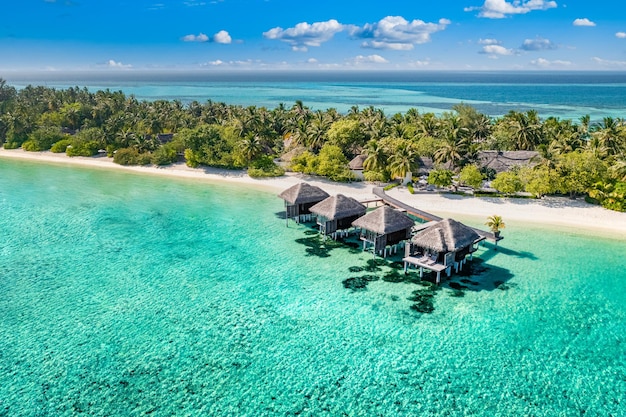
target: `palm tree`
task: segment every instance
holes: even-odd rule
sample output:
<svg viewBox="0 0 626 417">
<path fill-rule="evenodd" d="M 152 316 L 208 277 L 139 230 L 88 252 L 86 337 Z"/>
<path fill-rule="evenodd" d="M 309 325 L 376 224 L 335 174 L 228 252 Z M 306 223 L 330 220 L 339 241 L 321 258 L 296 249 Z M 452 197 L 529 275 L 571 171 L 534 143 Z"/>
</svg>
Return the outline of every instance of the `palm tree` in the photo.
<svg viewBox="0 0 626 417">
<path fill-rule="evenodd" d="M 262 152 L 263 148 L 262 142 L 258 136 L 251 134 L 240 140 L 239 145 L 240 150 L 248 162 L 253 160 Z"/>
<path fill-rule="evenodd" d="M 379 141 L 374 140 L 370 140 L 365 146 L 364 151 L 367 156 L 363 163 L 363 168 L 368 171 L 375 171 L 379 172 L 383 170 L 385 166 L 387 159 L 386 149 L 384 147 Z"/>
<path fill-rule="evenodd" d="M 528 112 L 523 113 L 512 111 L 505 116 L 508 120 L 508 130 L 516 150 L 534 150 L 536 146 L 541 143 L 541 132 L 542 126 L 539 120 L 537 112 L 533 110 L 529 110 Z"/>
<path fill-rule="evenodd" d="M 411 143 L 405 140 L 401 140 L 398 146 L 393 151 L 389 159 L 389 167 L 392 176 L 396 178 L 404 178 L 404 183 L 407 183 L 411 181 L 412 172 L 415 167 L 417 154 Z"/>
<path fill-rule="evenodd" d="M 499 237 L 500 233 L 500 230 L 506 227 L 505 223 L 503 221 L 502 217 L 498 215 L 491 215 L 493 216 L 489 216 L 485 225 L 489 227 L 496 237 Z"/>
</svg>

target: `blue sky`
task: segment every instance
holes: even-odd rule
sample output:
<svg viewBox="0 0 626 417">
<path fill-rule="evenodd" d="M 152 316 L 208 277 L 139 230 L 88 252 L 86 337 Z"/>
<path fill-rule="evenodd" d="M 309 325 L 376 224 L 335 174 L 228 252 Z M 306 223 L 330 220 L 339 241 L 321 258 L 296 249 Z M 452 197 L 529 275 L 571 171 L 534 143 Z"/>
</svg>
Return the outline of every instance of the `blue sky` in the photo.
<svg viewBox="0 0 626 417">
<path fill-rule="evenodd" d="M 451 70 L 626 70 L 626 7 L 622 2 L 605 0 L 563 2 L 559 0 L 454 0 L 450 1 L 398 0 L 377 1 L 365 0 L 299 2 L 283 0 L 108 0 L 6 0 L 0 21 L 0 71 L 42 70 L 46 71 L 87 70 L 129 71 L 150 69 L 161 70 L 307 69 Z"/>
</svg>

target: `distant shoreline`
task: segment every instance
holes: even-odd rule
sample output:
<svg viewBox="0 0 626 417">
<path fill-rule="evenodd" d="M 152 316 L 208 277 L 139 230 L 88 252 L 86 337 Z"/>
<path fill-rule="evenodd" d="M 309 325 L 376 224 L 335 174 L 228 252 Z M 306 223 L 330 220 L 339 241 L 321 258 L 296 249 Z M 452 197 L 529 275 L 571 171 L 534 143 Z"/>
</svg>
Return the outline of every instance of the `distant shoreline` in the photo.
<svg viewBox="0 0 626 417">
<path fill-rule="evenodd" d="M 626 213 L 615 212 L 586 203 L 583 199 L 574 200 L 558 197 L 550 197 L 539 200 L 530 199 L 474 198 L 456 195 L 424 194 L 411 194 L 403 187 L 397 187 L 387 192 L 389 195 L 417 208 L 443 216 L 458 216 L 482 219 L 494 214 L 501 215 L 507 221 L 559 227 L 572 228 L 577 232 L 591 232 L 595 235 L 621 239 L 626 239 Z M 374 185 L 366 182 L 357 182 L 348 184 L 331 182 L 321 178 L 292 173 L 278 178 L 256 179 L 250 177 L 243 171 L 235 171 L 213 168 L 191 168 L 181 163 L 165 167 L 145 166 L 122 166 L 114 163 L 110 157 L 69 157 L 63 153 L 57 154 L 50 152 L 27 152 L 21 149 L 7 150 L 0 148 L 0 158 L 113 170 L 121 172 L 195 180 L 209 183 L 232 184 L 256 188 L 268 192 L 278 193 L 291 186 L 304 181 L 320 187 L 332 195 L 339 193 L 362 200 L 374 198 L 372 191 Z"/>
</svg>

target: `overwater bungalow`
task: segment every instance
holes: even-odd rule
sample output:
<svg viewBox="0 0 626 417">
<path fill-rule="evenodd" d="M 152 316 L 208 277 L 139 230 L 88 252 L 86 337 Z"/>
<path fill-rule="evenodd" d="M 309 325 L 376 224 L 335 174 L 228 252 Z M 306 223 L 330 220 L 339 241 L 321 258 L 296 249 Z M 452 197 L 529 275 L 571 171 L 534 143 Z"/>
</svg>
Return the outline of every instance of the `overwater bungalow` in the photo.
<svg viewBox="0 0 626 417">
<path fill-rule="evenodd" d="M 411 228 L 415 225 L 414 221 L 404 213 L 388 206 L 382 206 L 368 213 L 352 222 L 352 225 L 361 229 L 361 233 L 360 237 L 363 242 L 364 251 L 369 245 L 373 245 L 373 250 L 374 254 L 380 254 L 386 258 L 388 246 L 391 252 L 397 250 L 397 245 L 411 237 Z"/>
<path fill-rule="evenodd" d="M 440 275 L 443 270 L 450 277 L 453 267 L 457 273 L 465 262 L 467 256 L 471 256 L 476 249 L 476 245 L 486 237 L 481 236 L 473 229 L 453 219 L 444 219 L 417 233 L 405 247 L 404 267 L 406 272 L 409 265 L 419 267 L 421 277 L 425 268 L 437 273 L 436 283 L 440 283 Z"/>
<path fill-rule="evenodd" d="M 318 187 L 303 182 L 290 187 L 279 194 L 279 197 L 285 201 L 286 221 L 290 218 L 298 222 L 306 221 L 311 219 L 311 215 L 310 208 L 314 205 L 329 197 L 328 193 Z"/>
<path fill-rule="evenodd" d="M 346 230 L 352 227 L 352 222 L 365 214 L 366 210 L 366 206 L 354 199 L 338 193 L 336 196 L 331 196 L 316 204 L 310 207 L 310 212 L 317 215 L 317 223 L 320 227 L 320 231 L 324 236 L 331 235 L 336 238 L 336 233 Z"/>
</svg>

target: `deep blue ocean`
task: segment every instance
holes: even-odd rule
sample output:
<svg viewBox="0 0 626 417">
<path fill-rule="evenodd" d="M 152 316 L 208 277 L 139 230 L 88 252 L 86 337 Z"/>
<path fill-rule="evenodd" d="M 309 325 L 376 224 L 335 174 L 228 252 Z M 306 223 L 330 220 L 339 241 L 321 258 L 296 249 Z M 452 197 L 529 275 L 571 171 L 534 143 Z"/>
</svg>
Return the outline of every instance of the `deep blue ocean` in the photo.
<svg viewBox="0 0 626 417">
<path fill-rule="evenodd" d="M 343 114 L 355 105 L 362 109 L 369 106 L 383 109 L 387 115 L 405 112 L 411 108 L 440 115 L 460 103 L 470 104 L 489 116 L 498 117 L 512 110 L 519 111 L 536 110 L 543 119 L 551 116 L 574 120 L 588 114 L 595 122 L 605 117 L 626 117 L 626 72 L 409 72 L 405 71 L 387 72 L 240 72 L 228 73 L 200 72 L 187 73 L 177 72 L 146 72 L 121 71 L 93 73 L 58 73 L 11 75 L 0 74 L 11 85 L 21 89 L 28 84 L 62 88 L 73 86 L 86 87 L 93 92 L 101 89 L 120 90 L 141 100 L 179 100 L 184 103 L 213 101 L 245 106 L 263 106 L 272 109 L 281 103 L 290 108 L 298 99 L 313 110 L 334 108 Z"/>
</svg>

